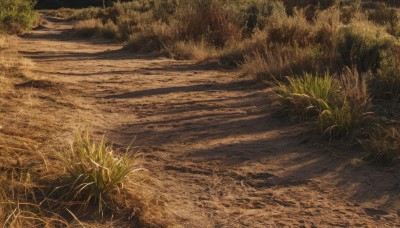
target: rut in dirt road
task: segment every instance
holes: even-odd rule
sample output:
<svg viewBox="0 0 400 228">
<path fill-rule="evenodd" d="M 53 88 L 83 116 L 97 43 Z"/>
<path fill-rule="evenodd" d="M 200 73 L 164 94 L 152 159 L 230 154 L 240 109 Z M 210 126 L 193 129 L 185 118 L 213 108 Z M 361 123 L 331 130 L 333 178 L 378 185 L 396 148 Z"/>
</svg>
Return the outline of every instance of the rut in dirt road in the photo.
<svg viewBox="0 0 400 228">
<path fill-rule="evenodd" d="M 397 213 L 400 213 L 399 177 L 397 172 L 378 171 L 371 167 L 352 165 L 351 160 L 333 156 L 325 146 L 300 143 L 305 137 L 300 126 L 289 125 L 274 118 L 262 87 L 255 82 L 241 78 L 235 70 L 224 70 L 216 66 L 196 64 L 190 61 L 179 61 L 147 55 L 134 54 L 123 51 L 120 45 L 101 40 L 81 40 L 70 37 L 71 23 L 48 17 L 48 24 L 23 37 L 19 42 L 21 53 L 35 62 L 35 72 L 39 78 L 61 84 L 84 102 L 83 108 L 91 110 L 90 119 L 95 132 L 106 132 L 119 145 L 128 145 L 133 139 L 146 156 L 145 165 L 163 186 L 161 190 L 168 209 L 174 213 L 184 227 L 223 227 L 314 226 L 318 227 L 335 226 L 391 226 L 400 225 Z"/>
</svg>

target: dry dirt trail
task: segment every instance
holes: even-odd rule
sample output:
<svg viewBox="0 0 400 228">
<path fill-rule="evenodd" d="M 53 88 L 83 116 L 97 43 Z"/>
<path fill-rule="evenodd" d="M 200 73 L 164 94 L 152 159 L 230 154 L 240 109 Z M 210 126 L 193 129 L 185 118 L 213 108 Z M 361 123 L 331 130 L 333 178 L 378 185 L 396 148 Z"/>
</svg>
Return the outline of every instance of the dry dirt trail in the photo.
<svg viewBox="0 0 400 228">
<path fill-rule="evenodd" d="M 160 180 L 161 188 L 168 209 L 178 216 L 179 222 L 184 227 L 344 227 L 391 227 L 400 226 L 400 172 L 379 170 L 365 165 L 359 165 L 353 160 L 339 156 L 317 143 L 305 143 L 299 127 L 287 124 L 272 117 L 263 91 L 257 84 L 241 80 L 236 72 L 198 65 L 189 61 L 177 61 L 169 59 L 129 53 L 121 50 L 122 46 L 105 42 L 74 39 L 63 33 L 72 28 L 69 22 L 48 18 L 49 22 L 44 26 L 21 38 L 19 42 L 21 53 L 35 62 L 35 73 L 41 78 L 57 83 L 71 90 L 80 99 L 91 114 L 89 117 L 96 132 L 106 132 L 118 145 L 128 145 L 136 136 L 136 144 L 146 156 L 145 165 L 153 176 Z"/>
</svg>

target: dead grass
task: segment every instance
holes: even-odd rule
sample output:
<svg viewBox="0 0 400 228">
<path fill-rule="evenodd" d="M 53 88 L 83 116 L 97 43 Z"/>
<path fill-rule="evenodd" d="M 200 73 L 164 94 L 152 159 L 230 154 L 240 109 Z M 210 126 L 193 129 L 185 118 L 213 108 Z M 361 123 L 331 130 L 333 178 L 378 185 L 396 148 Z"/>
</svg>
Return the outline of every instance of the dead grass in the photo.
<svg viewBox="0 0 400 228">
<path fill-rule="evenodd" d="M 81 201 L 83 207 L 87 207 L 93 203 L 98 210 L 99 214 L 104 214 L 104 211 L 108 204 L 107 200 L 111 199 L 110 192 L 118 193 L 122 191 L 127 182 L 131 180 L 136 172 L 144 170 L 137 164 L 135 157 L 129 150 L 120 152 L 114 149 L 112 145 L 107 145 L 104 137 L 99 140 L 92 139 L 92 134 L 88 131 L 81 134 L 77 134 L 71 149 L 60 154 L 62 162 L 68 176 L 67 191 L 66 195 L 70 201 Z"/>
<path fill-rule="evenodd" d="M 366 159 L 368 161 L 376 164 L 391 165 L 395 164 L 399 161 L 400 157 L 400 133 L 397 126 L 389 125 L 393 126 L 386 125 L 381 125 L 375 126 L 374 130 L 369 132 L 366 138 L 359 140 L 363 148 L 369 155 Z"/>
<path fill-rule="evenodd" d="M 107 9 L 93 8 L 74 11 L 63 10 L 53 14 L 75 20 L 74 30 L 76 35 L 89 37 L 97 35 L 126 41 L 125 47 L 133 51 L 164 51 L 174 58 L 199 60 L 218 59 L 240 65 L 244 73 L 275 86 L 275 92 L 284 111 L 298 120 L 315 122 L 322 135 L 334 138 L 358 139 L 363 148 L 371 153 L 374 159 L 389 163 L 398 159 L 399 132 L 396 128 L 375 129 L 370 121 L 373 115 L 376 123 L 373 103 L 379 103 L 379 99 L 396 100 L 400 94 L 399 29 L 398 8 L 365 10 L 360 6 L 352 5 L 344 11 L 331 0 L 317 6 L 309 1 L 284 1 L 288 15 L 282 11 L 282 4 L 274 4 L 265 9 L 257 2 L 241 7 L 221 1 L 209 1 L 183 2 L 179 4 L 168 2 L 152 4 L 148 1 L 121 3 Z M 80 221 L 80 217 L 96 210 L 99 214 L 124 218 L 142 226 L 160 226 L 171 224 L 173 220 L 164 209 L 163 200 L 155 196 L 157 184 L 151 178 L 140 176 L 130 177 L 130 173 L 136 170 L 130 157 L 117 153 L 103 141 L 97 141 L 89 137 L 84 140 L 79 138 L 74 148 L 61 160 L 50 153 L 58 149 L 55 145 L 65 143 L 59 140 L 49 139 L 49 135 L 57 135 L 61 131 L 72 131 L 58 115 L 43 115 L 41 111 L 45 106 L 68 113 L 60 104 L 49 104 L 37 95 L 41 93 L 33 88 L 16 88 L 15 85 L 36 80 L 29 72 L 30 62 L 19 57 L 7 38 L 0 38 L 1 98 L 4 104 L 0 119 L 2 153 L 0 157 L 4 162 L 0 167 L 6 171 L 0 177 L 1 184 L 0 195 L 0 222 L 6 226 L 47 226 L 68 225 L 74 222 L 90 224 L 90 221 Z M 357 133 L 365 127 L 368 131 L 363 133 L 365 138 L 359 139 Z M 60 94 L 45 94 L 63 99 Z M 301 6 L 302 9 L 294 10 L 292 6 Z M 60 167 L 64 167 L 67 172 L 61 172 Z M 58 183 L 57 179 L 70 181 Z M 72 126 L 74 118 L 69 119 Z"/>
<path fill-rule="evenodd" d="M 100 19 L 89 19 L 87 20 L 83 20 L 76 23 L 73 28 L 75 35 L 79 36 L 90 37 L 94 35 L 99 33 L 102 30 L 103 26 L 103 25 Z"/>
<path fill-rule="evenodd" d="M 67 140 L 72 139 L 76 124 L 82 125 L 90 123 L 90 118 L 81 118 L 89 115 L 79 108 L 79 99 L 65 96 L 68 92 L 61 85 L 35 75 L 29 69 L 35 66 L 29 61 L 20 57 L 16 49 L 18 45 L 14 42 L 15 38 L 0 37 L 0 84 L 2 88 L 0 95 L 2 106 L 0 113 L 0 147 L 2 151 L 0 155 L 1 162 L 0 187 L 0 226 L 11 227 L 66 227 L 84 224 L 90 227 L 116 219 L 113 225 L 122 226 L 129 224 L 145 227 L 162 227 L 173 222 L 174 217 L 166 212 L 165 207 L 156 187 L 156 183 L 145 173 L 132 176 L 131 172 L 138 168 L 132 165 L 131 154 L 114 151 L 105 140 L 98 141 L 91 138 L 87 140 L 78 140 L 73 151 L 66 150 Z M 57 151 L 70 151 L 63 154 L 65 159 L 61 159 Z M 96 177 L 96 186 L 89 181 L 91 177 Z M 70 194 L 65 194 L 66 190 L 78 198 L 69 198 Z M 75 181 L 66 181 L 75 176 Z M 83 153 L 76 153 L 79 147 Z M 96 220 L 88 220 L 88 215 Z M 103 210 L 103 216 L 98 213 Z"/>
</svg>

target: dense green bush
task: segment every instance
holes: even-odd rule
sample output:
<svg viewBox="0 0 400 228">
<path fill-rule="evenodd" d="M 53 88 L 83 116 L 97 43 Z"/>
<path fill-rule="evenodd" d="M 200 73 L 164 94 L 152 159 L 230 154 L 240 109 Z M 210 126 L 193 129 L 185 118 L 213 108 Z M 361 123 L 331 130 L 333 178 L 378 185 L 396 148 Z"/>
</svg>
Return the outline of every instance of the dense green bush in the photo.
<svg viewBox="0 0 400 228">
<path fill-rule="evenodd" d="M 33 9 L 34 5 L 34 2 L 30 0 L 2 0 L 0 3 L 0 29 L 8 33 L 18 33 L 23 32 L 32 28 L 36 24 L 37 20 L 37 16 L 36 11 L 35 13 Z"/>
<path fill-rule="evenodd" d="M 338 45 L 338 50 L 341 56 L 343 63 L 348 66 L 357 66 L 359 71 L 364 72 L 371 70 L 372 72 L 376 72 L 380 68 L 380 63 L 383 59 L 382 52 L 389 49 L 392 44 L 393 40 L 388 36 L 379 35 L 379 31 L 359 29 L 355 27 L 350 27 L 342 29 L 339 40 Z"/>
<path fill-rule="evenodd" d="M 400 46 L 399 41 L 395 38 L 378 29 L 372 29 L 371 25 L 366 29 L 360 29 L 352 26 L 344 28 L 339 39 L 338 50 L 344 65 L 351 66 L 356 66 L 359 71 L 364 72 L 370 72 L 369 81 L 369 87 L 370 91 L 375 98 L 392 99 L 397 99 L 400 94 Z"/>
</svg>

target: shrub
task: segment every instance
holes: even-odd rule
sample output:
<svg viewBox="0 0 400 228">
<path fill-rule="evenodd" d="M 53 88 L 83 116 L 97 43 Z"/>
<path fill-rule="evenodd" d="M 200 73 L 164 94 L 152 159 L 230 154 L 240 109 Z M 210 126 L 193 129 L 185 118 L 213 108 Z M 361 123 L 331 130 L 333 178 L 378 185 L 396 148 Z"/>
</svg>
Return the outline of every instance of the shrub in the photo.
<svg viewBox="0 0 400 228">
<path fill-rule="evenodd" d="M 229 11 L 214 1 L 210 0 L 206 1 L 199 1 L 181 2 L 175 14 L 176 26 L 178 38 L 180 40 L 190 41 L 190 40 L 198 42 L 198 41 L 205 40 L 212 45 L 219 47 L 224 47 L 227 42 L 231 40 L 239 40 L 241 37 L 241 31 L 237 21 L 229 15 Z"/>
<path fill-rule="evenodd" d="M 87 19 L 89 20 L 78 21 L 78 22 L 74 24 L 73 30 L 75 35 L 79 36 L 90 37 L 101 31 L 101 30 L 103 26 L 102 22 L 98 19 Z"/>
<path fill-rule="evenodd" d="M 393 39 L 381 29 L 379 29 L 372 24 L 368 23 L 362 23 L 353 25 L 343 28 L 340 32 L 338 44 L 338 50 L 344 65 L 351 66 L 357 66 L 358 70 L 362 72 L 366 72 L 370 70 L 373 72 L 377 71 L 383 58 L 382 51 L 388 50 L 393 44 Z"/>
<path fill-rule="evenodd" d="M 119 192 L 123 187 L 125 182 L 129 181 L 133 174 L 141 169 L 136 168 L 135 160 L 128 151 L 122 154 L 117 151 L 111 146 L 106 144 L 104 137 L 100 140 L 93 139 L 88 132 L 86 134 L 77 136 L 71 150 L 67 151 L 62 155 L 62 159 L 68 178 L 69 193 L 67 195 L 73 198 L 69 200 L 83 200 L 84 206 L 94 203 L 98 209 L 99 213 L 103 213 L 104 208 L 111 197 L 109 193 L 116 190 Z"/>
<path fill-rule="evenodd" d="M 272 21 L 283 19 L 287 17 L 287 16 L 283 2 L 274 0 L 275 1 L 265 1 L 260 0 L 256 1 L 253 1 L 246 6 L 245 2 L 240 4 L 244 6 L 245 10 L 239 9 L 236 13 L 242 27 L 245 27 L 247 34 L 251 34 L 255 31 L 264 29 L 265 26 Z"/>
<path fill-rule="evenodd" d="M 386 165 L 394 164 L 393 163 L 400 158 L 400 133 L 397 127 L 392 127 L 394 126 L 389 127 L 382 125 L 373 128 L 373 130 L 369 131 L 366 138 L 360 140 L 363 150 L 369 154 L 368 161 L 375 163 L 380 163 Z"/>
<path fill-rule="evenodd" d="M 269 47 L 265 47 L 263 50 L 250 55 L 246 55 L 244 63 L 241 68 L 243 72 L 259 79 L 268 81 L 275 80 L 279 80 L 286 76 L 293 75 L 300 75 L 306 73 L 319 73 L 327 71 L 335 65 L 335 60 L 336 56 L 335 53 L 329 53 L 327 54 L 315 47 L 300 48 L 290 47 L 286 47 L 282 45 L 273 46 L 273 45 Z"/>
<path fill-rule="evenodd" d="M 126 44 L 125 48 L 132 51 L 145 51 L 143 52 L 151 51 L 160 50 L 169 45 L 173 39 L 174 35 L 167 25 L 161 22 L 156 23 L 146 26 L 139 26 L 140 32 L 132 35 Z"/>
<path fill-rule="evenodd" d="M 380 61 L 380 66 L 376 73 L 369 78 L 369 85 L 371 92 L 375 98 L 388 99 L 398 99 L 400 95 L 400 45 L 396 45 L 388 49 L 380 51 L 381 60 Z"/>
<path fill-rule="evenodd" d="M 337 29 L 339 25 L 339 11 L 335 9 L 327 10 L 316 15 L 317 21 L 314 23 L 308 22 L 303 11 L 296 11 L 293 16 L 288 17 L 273 21 L 268 25 L 266 26 L 265 31 L 269 36 L 269 41 L 274 43 L 283 44 L 289 44 L 293 46 L 297 46 L 304 47 L 312 45 L 319 45 L 321 48 L 330 49 L 335 46 Z"/>
<path fill-rule="evenodd" d="M 285 44 L 297 45 L 303 47 L 311 44 L 313 27 L 306 19 L 303 14 L 300 12 L 291 17 L 287 17 L 286 19 L 282 20 L 275 21 L 270 25 L 266 28 L 269 35 L 269 40 L 274 43 Z"/>
<path fill-rule="evenodd" d="M 102 35 L 107 38 L 115 39 L 115 38 L 119 37 L 119 31 L 118 26 L 112 21 L 110 20 L 102 26 L 101 31 Z"/>
<path fill-rule="evenodd" d="M 344 65 L 351 66 L 357 66 L 358 70 L 362 72 L 371 72 L 369 79 L 369 88 L 374 98 L 393 99 L 397 99 L 400 94 L 400 44 L 394 37 L 389 35 L 382 29 L 377 28 L 367 23 L 359 25 L 346 27 L 341 31 L 341 35 L 339 41 L 338 48 Z"/>
<path fill-rule="evenodd" d="M 9 33 L 20 33 L 29 30 L 35 26 L 37 19 L 37 14 L 33 11 L 34 2 L 29 0 L 2 0 L 0 3 L 0 30 L 3 30 Z"/>
<path fill-rule="evenodd" d="M 283 0 L 285 7 L 286 5 L 286 10 L 289 15 L 293 15 L 295 13 L 296 9 L 304 9 L 306 14 L 306 17 L 308 21 L 312 21 L 313 20 L 315 15 L 318 10 L 323 10 L 328 8 L 336 4 L 338 0 Z"/>
<path fill-rule="evenodd" d="M 201 61 L 212 57 L 217 54 L 216 53 L 217 51 L 213 49 L 214 48 L 208 46 L 206 42 L 198 42 L 196 43 L 191 41 L 187 42 L 182 41 L 176 43 L 171 46 L 167 47 L 168 52 L 172 55 L 173 58 L 178 59 L 193 59 Z"/>
<path fill-rule="evenodd" d="M 40 10 L 39 12 L 44 14 L 45 15 L 49 16 L 62 18 L 69 19 L 76 13 L 77 13 L 77 10 L 75 10 L 68 8 L 61 8 L 57 10 Z"/>
<path fill-rule="evenodd" d="M 103 18 L 105 15 L 105 13 L 103 9 L 99 8 L 90 7 L 88 8 L 74 10 L 74 12 L 70 17 L 70 19 L 75 20 L 83 20 L 98 19 Z"/>
<path fill-rule="evenodd" d="M 381 9 L 378 9 L 368 12 L 368 19 L 372 21 L 381 25 L 388 25 L 386 24 L 392 25 L 397 24 L 400 19 L 399 11 L 397 9 L 389 8 L 385 8 Z"/>
<path fill-rule="evenodd" d="M 178 1 L 176 0 L 155 0 L 154 3 L 153 14 L 156 20 L 161 20 L 165 22 L 168 22 L 170 17 L 176 10 L 177 4 L 178 6 Z"/>
</svg>

